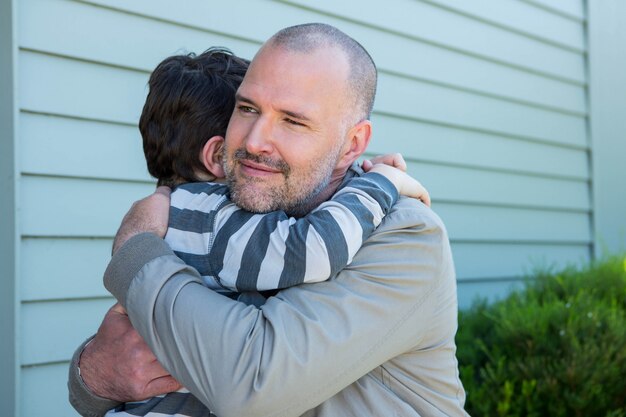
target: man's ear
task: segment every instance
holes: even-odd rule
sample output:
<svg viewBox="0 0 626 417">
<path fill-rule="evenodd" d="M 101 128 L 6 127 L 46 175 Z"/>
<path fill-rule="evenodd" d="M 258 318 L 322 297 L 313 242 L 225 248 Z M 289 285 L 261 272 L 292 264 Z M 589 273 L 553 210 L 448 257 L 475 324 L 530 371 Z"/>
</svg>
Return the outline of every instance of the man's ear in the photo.
<svg viewBox="0 0 626 417">
<path fill-rule="evenodd" d="M 220 136 L 212 136 L 205 144 L 201 151 L 200 159 L 208 172 L 212 174 L 217 178 L 224 178 L 225 175 L 222 162 L 222 152 L 224 144 L 224 138 Z"/>
<path fill-rule="evenodd" d="M 372 126 L 370 120 L 363 120 L 352 127 L 348 133 L 347 146 L 344 150 L 344 152 L 339 161 L 337 167 L 342 169 L 345 167 L 346 169 L 354 163 L 366 150 L 371 138 L 372 132 Z"/>
</svg>

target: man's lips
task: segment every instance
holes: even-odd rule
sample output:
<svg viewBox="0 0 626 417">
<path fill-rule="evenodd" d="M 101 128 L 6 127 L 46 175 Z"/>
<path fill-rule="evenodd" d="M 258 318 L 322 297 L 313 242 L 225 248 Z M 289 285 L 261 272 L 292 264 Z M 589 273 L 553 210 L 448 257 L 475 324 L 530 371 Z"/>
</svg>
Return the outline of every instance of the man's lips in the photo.
<svg viewBox="0 0 626 417">
<path fill-rule="evenodd" d="M 249 175 L 267 175 L 271 174 L 282 173 L 281 169 L 278 169 L 261 164 L 248 160 L 239 160 L 240 166 L 241 164 L 243 172 Z"/>
</svg>

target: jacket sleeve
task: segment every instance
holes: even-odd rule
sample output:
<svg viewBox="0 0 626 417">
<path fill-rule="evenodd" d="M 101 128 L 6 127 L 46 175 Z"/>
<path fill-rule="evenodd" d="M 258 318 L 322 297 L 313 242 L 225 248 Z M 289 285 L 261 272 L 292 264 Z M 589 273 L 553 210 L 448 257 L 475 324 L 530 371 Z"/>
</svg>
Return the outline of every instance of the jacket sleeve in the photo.
<svg viewBox="0 0 626 417">
<path fill-rule="evenodd" d="M 70 364 L 68 382 L 69 402 L 80 415 L 86 417 L 101 417 L 105 415 L 107 411 L 117 406 L 122 403 L 105 398 L 100 397 L 92 393 L 83 381 L 80 375 L 79 362 L 81 354 L 85 347 L 93 338 L 92 336 L 79 346 L 75 352 Z"/>
<path fill-rule="evenodd" d="M 413 200 L 402 199 L 357 253 L 351 265 L 343 270 L 335 280 L 298 286 L 283 290 L 259 308 L 229 299 L 202 286 L 197 273 L 175 257 L 159 238 L 145 234 L 132 239 L 115 255 L 105 274 L 105 285 L 126 308 L 133 324 L 150 346 L 161 363 L 189 390 L 219 416 L 297 416 L 318 405 L 384 362 L 400 354 L 427 344 L 437 306 L 432 294 L 439 280 L 454 273 L 450 258 L 442 259 L 443 250 L 448 244 L 443 226 L 431 210 Z M 149 247 L 154 256 L 139 258 Z"/>
</svg>

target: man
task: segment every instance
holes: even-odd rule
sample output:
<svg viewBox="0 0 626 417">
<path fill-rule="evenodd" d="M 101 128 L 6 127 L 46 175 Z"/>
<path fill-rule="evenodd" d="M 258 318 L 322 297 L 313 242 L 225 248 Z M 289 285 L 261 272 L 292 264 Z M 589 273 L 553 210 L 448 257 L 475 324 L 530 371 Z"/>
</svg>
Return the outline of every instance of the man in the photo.
<svg viewBox="0 0 626 417">
<path fill-rule="evenodd" d="M 226 298 L 202 286 L 197 273 L 180 261 L 160 239 L 150 232 L 162 233 L 167 224 L 167 199 L 158 193 L 135 206 L 127 216 L 116 238 L 115 254 L 105 276 L 105 284 L 127 310 L 133 324 L 166 369 L 218 416 L 463 416 L 464 391 L 458 377 L 454 339 L 457 310 L 455 278 L 447 237 L 439 219 L 425 206 L 403 198 L 353 258 L 353 262 L 332 281 L 294 287 L 259 302 L 259 294 L 243 294 L 238 301 Z M 376 70 L 370 57 L 360 45 L 333 27 L 314 24 L 286 28 L 275 35 L 258 51 L 238 91 L 236 107 L 226 135 L 224 161 L 234 203 L 250 211 L 261 212 L 279 209 L 301 216 L 330 197 L 345 179 L 355 174 L 353 163 L 365 151 L 371 136 L 370 114 L 376 86 Z M 142 398 L 178 388 L 177 382 L 164 371 L 141 344 L 117 307 L 109 313 L 94 341 L 76 355 L 82 378 L 75 367 L 70 380 L 70 396 L 76 408 L 96 415 L 116 402 Z M 128 351 L 140 358 L 140 365 L 133 365 Z M 214 320 L 201 320 L 209 314 Z"/>
</svg>

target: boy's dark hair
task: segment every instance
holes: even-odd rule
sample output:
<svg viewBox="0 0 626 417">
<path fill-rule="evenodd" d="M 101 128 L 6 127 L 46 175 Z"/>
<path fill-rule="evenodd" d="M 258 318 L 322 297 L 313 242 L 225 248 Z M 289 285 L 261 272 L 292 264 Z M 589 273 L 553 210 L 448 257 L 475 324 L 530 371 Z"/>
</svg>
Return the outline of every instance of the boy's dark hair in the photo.
<svg viewBox="0 0 626 417">
<path fill-rule="evenodd" d="M 151 74 L 148 84 L 149 92 L 139 122 L 139 127 L 143 140 L 143 146 L 149 173 L 158 179 L 158 184 L 172 186 L 182 182 L 198 181 L 196 172 L 207 172 L 200 160 L 200 153 L 207 140 L 216 135 L 224 136 L 235 104 L 235 94 L 242 81 L 250 61 L 235 56 L 226 48 L 211 48 L 199 55 L 192 54 L 171 56 L 162 61 Z"/>
</svg>

